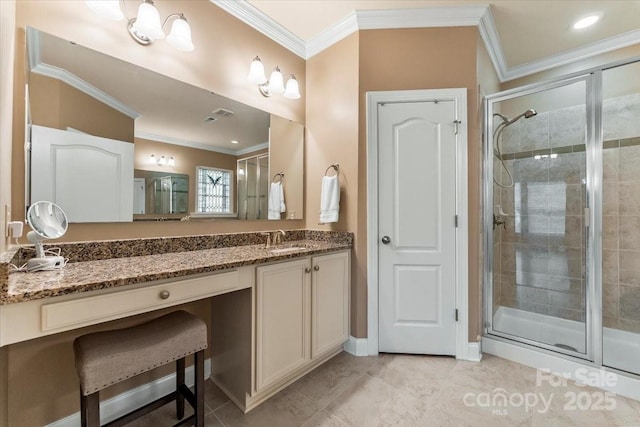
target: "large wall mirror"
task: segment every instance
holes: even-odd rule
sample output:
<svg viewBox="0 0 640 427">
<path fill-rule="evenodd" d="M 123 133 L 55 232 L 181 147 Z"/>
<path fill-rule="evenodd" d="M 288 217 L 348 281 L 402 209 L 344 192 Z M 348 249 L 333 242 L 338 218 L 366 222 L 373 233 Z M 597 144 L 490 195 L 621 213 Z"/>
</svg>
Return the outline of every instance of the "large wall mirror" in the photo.
<svg viewBox="0 0 640 427">
<path fill-rule="evenodd" d="M 219 218 L 234 219 L 303 219 L 303 126 L 203 89 L 192 86 L 32 28 L 27 28 L 28 66 L 28 98 L 31 151 L 27 161 L 27 201 L 50 200 L 61 206 L 69 217 L 69 222 L 125 222 L 138 220 Z M 278 212 L 272 212 L 272 194 L 277 196 Z M 282 186 L 283 192 L 274 191 L 277 185 Z"/>
</svg>

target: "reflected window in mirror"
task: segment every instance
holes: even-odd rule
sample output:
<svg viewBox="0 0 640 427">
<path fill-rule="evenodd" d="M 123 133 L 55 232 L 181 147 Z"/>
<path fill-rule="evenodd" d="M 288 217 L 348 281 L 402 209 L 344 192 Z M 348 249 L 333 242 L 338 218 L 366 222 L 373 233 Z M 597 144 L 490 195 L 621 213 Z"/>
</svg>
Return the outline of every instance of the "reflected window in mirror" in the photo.
<svg viewBox="0 0 640 427">
<path fill-rule="evenodd" d="M 225 214 L 233 213 L 231 206 L 231 197 L 233 190 L 233 172 L 230 170 L 199 166 L 196 169 L 197 180 L 196 209 L 196 213 Z"/>
</svg>

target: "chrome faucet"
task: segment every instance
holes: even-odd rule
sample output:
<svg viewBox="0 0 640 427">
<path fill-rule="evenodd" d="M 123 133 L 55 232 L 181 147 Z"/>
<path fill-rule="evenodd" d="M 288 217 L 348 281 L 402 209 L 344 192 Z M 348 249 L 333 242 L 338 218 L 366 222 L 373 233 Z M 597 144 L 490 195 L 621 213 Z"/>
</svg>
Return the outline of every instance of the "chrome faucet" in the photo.
<svg viewBox="0 0 640 427">
<path fill-rule="evenodd" d="M 285 237 L 286 235 L 285 231 L 281 230 L 278 230 L 273 232 L 272 242 L 274 246 L 280 244 L 282 241 L 282 237 Z"/>
</svg>

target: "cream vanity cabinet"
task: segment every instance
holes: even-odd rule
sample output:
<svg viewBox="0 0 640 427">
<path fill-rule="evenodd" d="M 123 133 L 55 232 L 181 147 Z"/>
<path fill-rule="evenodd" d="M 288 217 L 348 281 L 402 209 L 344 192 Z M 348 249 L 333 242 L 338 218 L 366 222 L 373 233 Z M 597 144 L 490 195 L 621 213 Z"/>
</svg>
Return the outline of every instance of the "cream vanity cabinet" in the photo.
<svg viewBox="0 0 640 427">
<path fill-rule="evenodd" d="M 255 291 L 252 299 L 255 320 L 250 333 L 253 341 L 243 343 L 232 340 L 228 331 L 215 330 L 216 322 L 223 323 L 224 311 L 228 316 L 242 308 L 233 306 L 242 298 L 230 296 L 227 301 L 217 298 L 212 309 L 212 378 L 243 410 L 248 411 L 291 383 L 341 351 L 349 333 L 349 309 L 350 265 L 349 250 L 298 259 L 256 267 Z M 243 367 L 251 372 L 243 372 L 241 354 L 234 354 L 234 349 L 239 350 L 245 346 L 251 346 L 253 355 L 250 366 Z M 236 336 L 249 335 L 249 329 L 243 331 L 238 329 L 234 332 Z"/>
</svg>

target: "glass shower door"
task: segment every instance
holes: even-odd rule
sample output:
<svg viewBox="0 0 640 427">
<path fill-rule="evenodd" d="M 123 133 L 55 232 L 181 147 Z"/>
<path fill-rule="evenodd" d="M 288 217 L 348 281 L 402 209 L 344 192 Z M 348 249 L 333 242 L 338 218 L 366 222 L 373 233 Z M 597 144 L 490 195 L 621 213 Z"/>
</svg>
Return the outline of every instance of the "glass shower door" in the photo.
<svg viewBox="0 0 640 427">
<path fill-rule="evenodd" d="M 603 179 L 602 254 L 603 365 L 640 374 L 640 277 L 640 120 L 640 83 L 637 77 L 640 73 L 640 64 L 638 62 L 602 71 L 603 85 L 602 121 L 603 133 Z"/>
<path fill-rule="evenodd" d="M 588 241 L 585 214 L 589 199 L 587 189 L 587 92 L 588 78 L 582 77 L 549 86 L 488 100 L 488 140 L 485 156 L 486 182 L 494 184 L 485 188 L 486 221 L 492 223 L 493 234 L 487 238 L 487 251 L 493 255 L 488 278 L 492 284 L 487 302 L 488 306 L 487 332 L 561 352 L 582 355 L 587 354 L 587 283 L 586 250 Z"/>
</svg>

